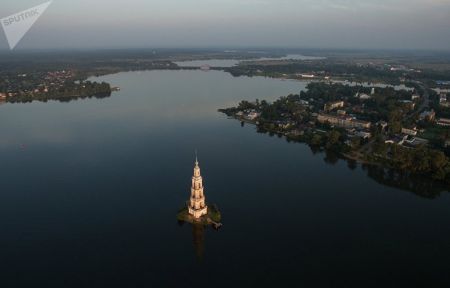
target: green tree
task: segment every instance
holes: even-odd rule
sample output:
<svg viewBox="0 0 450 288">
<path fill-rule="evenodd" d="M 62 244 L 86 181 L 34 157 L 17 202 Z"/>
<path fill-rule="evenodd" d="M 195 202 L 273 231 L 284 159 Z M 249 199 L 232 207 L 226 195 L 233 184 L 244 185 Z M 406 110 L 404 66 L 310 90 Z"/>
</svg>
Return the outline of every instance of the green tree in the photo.
<svg viewBox="0 0 450 288">
<path fill-rule="evenodd" d="M 339 143 L 339 141 L 341 136 L 340 132 L 336 131 L 337 130 L 332 130 L 327 133 L 327 141 L 326 148 L 328 149 L 334 146 Z"/>
<path fill-rule="evenodd" d="M 320 135 L 316 134 L 314 134 L 312 138 L 310 143 L 311 143 L 312 146 L 321 146 L 322 142 L 322 137 Z"/>
</svg>

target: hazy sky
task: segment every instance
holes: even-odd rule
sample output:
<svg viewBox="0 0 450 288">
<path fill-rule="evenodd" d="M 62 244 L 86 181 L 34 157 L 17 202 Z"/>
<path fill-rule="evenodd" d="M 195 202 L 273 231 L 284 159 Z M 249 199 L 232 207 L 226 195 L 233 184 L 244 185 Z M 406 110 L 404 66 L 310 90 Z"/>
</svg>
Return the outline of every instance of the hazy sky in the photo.
<svg viewBox="0 0 450 288">
<path fill-rule="evenodd" d="M 18 45 L 16 49 L 49 48 L 159 47 L 264 46 L 331 48 L 384 48 L 431 49 L 450 50 L 450 0 L 128 0 L 124 1 L 104 0 L 54 0 L 48 9 Z M 7 16 L 45 2 L 45 0 L 0 0 L 0 18 Z M 0 49 L 8 49 L 3 30 L 0 34 Z"/>
</svg>

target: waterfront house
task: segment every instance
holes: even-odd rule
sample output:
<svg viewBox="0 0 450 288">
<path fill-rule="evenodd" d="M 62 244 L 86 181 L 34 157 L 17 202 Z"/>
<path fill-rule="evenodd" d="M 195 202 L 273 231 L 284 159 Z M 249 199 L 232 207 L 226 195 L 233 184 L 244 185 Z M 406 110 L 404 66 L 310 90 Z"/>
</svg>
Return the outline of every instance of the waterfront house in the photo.
<svg viewBox="0 0 450 288">
<path fill-rule="evenodd" d="M 253 111 L 249 113 L 248 113 L 246 117 L 249 120 L 254 120 L 260 116 L 260 113 L 256 112 L 257 111 Z"/>
</svg>

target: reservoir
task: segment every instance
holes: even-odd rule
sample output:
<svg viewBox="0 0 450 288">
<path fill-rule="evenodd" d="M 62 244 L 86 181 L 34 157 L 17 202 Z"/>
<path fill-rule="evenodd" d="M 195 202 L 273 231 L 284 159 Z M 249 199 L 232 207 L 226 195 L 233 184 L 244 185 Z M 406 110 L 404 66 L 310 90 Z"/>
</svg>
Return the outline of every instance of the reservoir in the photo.
<svg viewBox="0 0 450 288">
<path fill-rule="evenodd" d="M 122 88 L 107 98 L 79 100 L 65 103 L 53 101 L 0 105 L 0 177 L 2 185 L 0 196 L 0 251 L 2 271 L 1 287 L 289 287 L 293 281 L 300 287 L 350 287 L 447 286 L 450 254 L 450 198 L 447 192 L 422 182 L 406 182 L 369 167 L 347 162 L 327 153 L 312 150 L 307 145 L 290 142 L 276 135 L 257 133 L 255 127 L 228 118 L 216 110 L 236 105 L 241 100 L 271 100 L 306 89 L 306 82 L 288 81 L 258 77 L 235 77 L 220 71 L 188 70 L 127 72 L 93 78 Z M 196 149 L 201 167 L 206 200 L 220 206 L 223 226 L 220 230 L 180 225 L 175 216 L 189 196 Z"/>
</svg>

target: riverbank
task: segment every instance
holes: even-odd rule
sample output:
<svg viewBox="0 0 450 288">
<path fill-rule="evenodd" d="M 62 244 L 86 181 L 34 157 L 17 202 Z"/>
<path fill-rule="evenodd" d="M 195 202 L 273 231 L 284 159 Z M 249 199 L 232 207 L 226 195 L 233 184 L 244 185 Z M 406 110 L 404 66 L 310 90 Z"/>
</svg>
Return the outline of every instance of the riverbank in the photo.
<svg viewBox="0 0 450 288">
<path fill-rule="evenodd" d="M 243 123 L 253 125 L 257 128 L 259 132 L 271 133 L 284 136 L 288 141 L 292 141 L 297 143 L 301 143 L 309 145 L 312 145 L 312 143 L 307 141 L 308 137 L 301 137 L 305 134 L 294 133 L 290 133 L 273 129 L 262 128 L 258 126 L 260 121 L 247 119 L 243 117 L 226 115 L 231 119 L 237 120 Z M 366 159 L 364 155 L 355 151 L 348 152 L 344 152 L 332 151 L 334 152 L 344 159 L 351 160 L 355 161 L 360 164 L 371 165 L 380 165 L 379 163 Z M 219 110 L 219 112 L 223 112 Z"/>
</svg>

